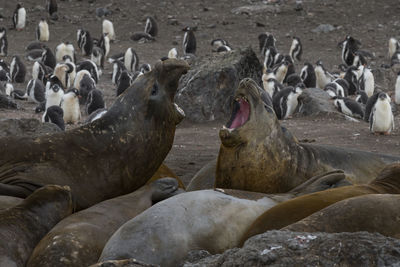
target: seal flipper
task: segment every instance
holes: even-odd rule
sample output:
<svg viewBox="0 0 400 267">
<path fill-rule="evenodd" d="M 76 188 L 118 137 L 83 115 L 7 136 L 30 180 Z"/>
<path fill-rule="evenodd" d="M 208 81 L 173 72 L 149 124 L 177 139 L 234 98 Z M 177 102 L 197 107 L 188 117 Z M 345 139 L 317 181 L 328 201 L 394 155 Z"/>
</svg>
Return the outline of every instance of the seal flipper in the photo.
<svg viewBox="0 0 400 267">
<path fill-rule="evenodd" d="M 37 183 L 25 179 L 12 177 L 13 178 L 7 178 L 1 181 L 0 186 L 0 195 L 14 196 L 15 197 L 25 198 L 35 191 L 37 189 L 44 186 L 41 184 Z"/>
</svg>

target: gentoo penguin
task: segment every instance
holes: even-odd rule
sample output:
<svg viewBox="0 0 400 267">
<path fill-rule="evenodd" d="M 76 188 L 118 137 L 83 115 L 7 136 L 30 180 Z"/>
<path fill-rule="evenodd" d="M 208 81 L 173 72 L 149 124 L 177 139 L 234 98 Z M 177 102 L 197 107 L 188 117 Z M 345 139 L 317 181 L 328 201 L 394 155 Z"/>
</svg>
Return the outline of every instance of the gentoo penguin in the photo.
<svg viewBox="0 0 400 267">
<path fill-rule="evenodd" d="M 125 70 L 126 71 L 122 71 L 119 79 L 117 85 L 117 96 L 118 96 L 124 92 L 127 88 L 131 86 L 134 80 L 130 73 Z"/>
<path fill-rule="evenodd" d="M 269 47 L 268 47 L 263 51 L 265 51 L 264 58 L 264 63 L 263 61 L 264 68 L 272 68 L 275 64 L 275 56 L 279 55 L 281 54 L 278 54 L 275 47 L 273 46 Z"/>
<path fill-rule="evenodd" d="M 0 56 L 7 56 L 8 46 L 8 44 L 6 32 L 6 28 L 2 27 L 0 27 Z"/>
<path fill-rule="evenodd" d="M 370 118 L 370 115 L 374 107 L 374 106 L 378 99 L 380 92 L 380 91 L 376 92 L 372 95 L 372 96 L 368 98 L 365 108 L 364 117 L 364 121 L 369 122 Z"/>
<path fill-rule="evenodd" d="M 86 75 L 91 79 L 93 80 L 93 84 L 95 84 L 95 82 L 91 75 L 89 71 L 85 69 L 81 69 L 83 70 L 78 71 L 75 77 L 75 78 L 74 82 L 73 87 L 79 90 L 80 90 L 80 83 L 84 76 Z"/>
<path fill-rule="evenodd" d="M 0 82 L 11 82 L 11 78 L 9 74 L 6 70 L 2 69 L 0 69 Z"/>
<path fill-rule="evenodd" d="M 188 54 L 193 54 L 193 56 L 196 52 L 196 39 L 192 28 L 190 27 L 186 27 L 182 30 L 185 31 L 185 32 L 183 40 L 183 50 L 185 55 Z"/>
<path fill-rule="evenodd" d="M 358 90 L 356 96 L 355 101 L 361 104 L 366 104 L 368 100 L 368 98 L 367 94 L 363 91 Z"/>
<path fill-rule="evenodd" d="M 215 51 L 218 52 L 223 52 L 232 51 L 232 48 L 228 46 L 225 45 L 218 47 L 219 48 Z"/>
<path fill-rule="evenodd" d="M 41 61 L 42 59 L 42 55 L 44 50 L 42 49 L 33 49 L 35 50 L 30 50 L 25 53 L 25 59 L 29 61 L 35 62 L 37 61 Z"/>
<path fill-rule="evenodd" d="M 70 89 L 63 95 L 61 103 L 61 107 L 64 113 L 63 118 L 65 123 L 70 124 L 75 124 L 79 122 L 81 118 L 81 115 L 79 103 L 79 91 L 75 88 L 71 88 L 73 89 Z"/>
<path fill-rule="evenodd" d="M 107 33 L 104 34 L 103 33 L 97 45 L 99 47 L 103 50 L 104 56 L 105 57 L 107 57 L 110 51 L 110 38 L 109 38 Z"/>
<path fill-rule="evenodd" d="M 0 70 L 5 70 L 8 74 L 10 70 L 10 69 L 7 63 L 2 59 L 0 59 Z"/>
<path fill-rule="evenodd" d="M 361 51 L 358 51 L 354 52 L 354 57 L 352 66 L 354 66 L 358 68 L 359 67 L 363 65 L 367 65 L 367 61 L 365 57 Z"/>
<path fill-rule="evenodd" d="M 47 45 L 41 42 L 37 41 L 33 41 L 31 42 L 25 47 L 25 51 L 31 51 L 29 50 L 39 49 L 43 50 Z"/>
<path fill-rule="evenodd" d="M 47 108 L 42 118 L 42 122 L 47 122 L 55 124 L 62 130 L 64 131 L 65 129 L 65 125 L 63 117 L 64 117 L 64 112 L 62 108 L 59 106 L 55 105 Z"/>
<path fill-rule="evenodd" d="M 292 43 L 290 49 L 289 54 L 294 62 L 295 60 L 299 61 L 301 60 L 302 52 L 302 45 L 299 38 L 297 37 L 293 37 Z"/>
<path fill-rule="evenodd" d="M 389 59 L 391 59 L 395 52 L 399 50 L 400 50 L 400 44 L 398 40 L 392 37 L 392 38 L 389 39 L 388 56 Z"/>
<path fill-rule="evenodd" d="M 128 48 L 125 53 L 124 58 L 124 64 L 127 70 L 131 72 L 136 72 L 134 71 L 138 70 L 139 64 L 139 59 L 134 49 L 130 48 Z"/>
<path fill-rule="evenodd" d="M 364 91 L 367 95 L 369 97 L 373 96 L 375 84 L 374 83 L 374 78 L 373 74 L 370 69 L 361 65 L 359 68 L 361 75 L 359 79 L 358 80 L 359 90 Z"/>
<path fill-rule="evenodd" d="M 91 55 L 91 59 L 99 68 L 104 69 L 104 57 L 103 50 L 100 48 L 96 46 L 97 47 L 94 47 Z"/>
<path fill-rule="evenodd" d="M 7 95 L 7 96 L 11 96 L 11 95 L 14 90 L 14 88 L 12 84 L 8 82 L 4 83 L 4 86 L 2 81 L 1 83 L 0 81 L 0 93 Z"/>
<path fill-rule="evenodd" d="M 24 29 L 26 21 L 26 11 L 24 7 L 23 7 L 21 3 L 18 3 L 14 12 L 13 16 L 13 20 L 14 28 L 18 31 L 20 31 Z"/>
<path fill-rule="evenodd" d="M 51 17 L 52 16 L 54 16 L 52 15 L 58 11 L 57 3 L 57 0 L 46 0 L 46 9 Z"/>
<path fill-rule="evenodd" d="M 304 66 L 301 71 L 300 76 L 303 81 L 303 82 L 307 88 L 312 88 L 316 87 L 316 75 L 314 69 L 314 67 L 309 62 L 305 62 L 307 63 L 304 63 Z"/>
<path fill-rule="evenodd" d="M 275 65 L 273 69 L 273 71 L 275 75 L 276 79 L 279 83 L 283 83 L 284 80 L 286 76 L 288 69 L 289 62 L 285 60 L 280 63 Z"/>
<path fill-rule="evenodd" d="M 76 68 L 77 72 L 81 71 L 82 70 L 87 70 L 90 74 L 91 76 L 94 80 L 96 84 L 98 83 L 101 73 L 101 72 L 97 67 L 97 66 L 93 61 L 89 60 L 84 60 L 78 64 Z M 76 85 L 75 87 L 77 88 Z"/>
<path fill-rule="evenodd" d="M 149 34 L 144 32 L 134 32 L 130 38 L 131 40 L 136 41 L 140 43 L 144 43 L 151 42 L 155 40 L 155 38 Z"/>
<path fill-rule="evenodd" d="M 380 92 L 374 104 L 370 114 L 369 119 L 370 131 L 375 134 L 386 134 L 384 135 L 390 134 L 393 129 L 394 131 L 394 117 L 392 111 L 390 102 L 391 102 L 390 98 L 385 92 Z"/>
<path fill-rule="evenodd" d="M 78 29 L 77 32 L 77 40 L 78 48 L 80 49 L 83 56 L 88 56 L 92 54 L 93 46 L 93 41 L 89 32 L 89 31 L 82 29 Z"/>
<path fill-rule="evenodd" d="M 36 30 L 36 38 L 38 41 L 45 42 L 49 41 L 49 35 L 50 35 L 49 31 L 49 27 L 47 21 L 43 18 L 42 18 L 39 23 Z"/>
<path fill-rule="evenodd" d="M 24 83 L 25 81 L 26 69 L 25 65 L 19 56 L 13 56 L 10 66 L 10 74 L 12 82 L 20 83 Z"/>
<path fill-rule="evenodd" d="M 145 29 L 144 32 L 149 34 L 154 37 L 157 36 L 158 30 L 157 24 L 154 18 L 150 16 L 149 15 L 146 19 Z"/>
<path fill-rule="evenodd" d="M 31 79 L 28 83 L 27 85 L 26 94 L 30 100 L 31 99 L 33 102 L 37 103 L 41 103 L 45 101 L 45 87 L 43 83 L 39 80 L 37 79 L 35 80 Z"/>
<path fill-rule="evenodd" d="M 107 35 L 110 41 L 114 41 L 115 39 L 116 38 L 114 29 L 113 24 L 112 22 L 106 19 L 104 19 L 102 25 L 102 32 L 104 37 L 104 34 Z"/>
<path fill-rule="evenodd" d="M 178 53 L 176 48 L 171 48 L 173 49 L 169 50 L 168 54 L 168 58 L 176 58 L 174 59 L 178 58 Z"/>
<path fill-rule="evenodd" d="M 121 75 L 122 71 L 126 70 L 125 64 L 118 60 L 116 60 L 115 62 L 114 60 L 113 66 L 112 79 L 112 83 L 115 85 L 117 85 Z"/>
<path fill-rule="evenodd" d="M 60 106 L 61 101 L 64 94 L 64 90 L 62 88 L 58 83 L 54 83 L 48 82 L 46 85 L 46 94 L 45 92 L 46 100 L 45 109 L 46 109 L 53 105 Z"/>
<path fill-rule="evenodd" d="M 269 78 L 266 80 L 264 80 L 264 76 L 265 78 L 267 77 L 264 73 L 263 78 L 263 87 L 264 89 L 272 99 L 275 94 L 283 89 L 283 85 L 280 83 L 274 78 Z"/>
<path fill-rule="evenodd" d="M 343 79 L 347 81 L 349 85 L 348 90 L 348 94 L 351 95 L 355 95 L 359 85 L 358 82 L 358 74 L 357 72 L 358 68 L 354 66 L 349 66 L 351 67 L 348 67 L 344 76 Z"/>
<path fill-rule="evenodd" d="M 293 87 L 297 85 L 298 83 L 302 83 L 303 82 L 301 78 L 298 74 L 294 73 L 293 73 L 288 76 L 287 75 L 286 81 L 285 81 L 288 86 L 292 86 Z"/>
<path fill-rule="evenodd" d="M 56 64 L 56 58 L 53 53 L 49 47 L 45 47 L 44 51 L 42 53 L 42 57 L 41 62 L 43 62 L 43 64 L 53 69 L 55 68 Z"/>
<path fill-rule="evenodd" d="M 228 43 L 228 42 L 223 39 L 219 38 L 211 41 L 211 46 L 213 47 L 213 51 L 217 52 L 230 51 L 232 50 L 231 46 Z"/>
<path fill-rule="evenodd" d="M 152 68 L 151 69 L 151 65 L 147 63 L 144 63 L 140 65 L 139 70 L 140 72 L 144 74 L 145 73 L 150 72 Z"/>
<path fill-rule="evenodd" d="M 265 56 L 266 52 L 267 49 L 271 47 L 275 48 L 275 44 L 276 40 L 274 36 L 272 34 L 268 33 L 263 33 L 258 36 L 260 52 L 262 56 Z"/>
<path fill-rule="evenodd" d="M 342 85 L 342 83 L 336 81 L 326 84 L 323 90 L 332 98 L 336 97 L 337 96 L 343 97 L 347 97 L 348 95 L 347 87 Z"/>
<path fill-rule="evenodd" d="M 66 89 L 70 87 L 75 77 L 69 77 L 71 76 L 75 76 L 74 66 L 72 64 L 58 63 L 55 68 L 53 73 L 61 82 L 63 90 L 64 89 Z"/>
<path fill-rule="evenodd" d="M 395 104 L 399 105 L 400 103 L 400 70 L 397 74 L 397 76 L 395 86 Z"/>
<path fill-rule="evenodd" d="M 125 52 L 121 52 L 121 53 L 116 54 L 109 57 L 108 60 L 109 63 L 112 64 L 114 63 L 114 61 L 118 60 L 122 62 L 124 61 L 124 58 Z"/>
<path fill-rule="evenodd" d="M 316 87 L 322 89 L 329 83 L 333 81 L 332 80 L 333 76 L 325 69 L 321 60 L 318 60 L 314 69 L 314 70 L 316 77 Z"/>
<path fill-rule="evenodd" d="M 273 107 L 277 116 L 278 119 L 286 119 L 292 116 L 297 107 L 298 103 L 298 97 L 303 91 L 306 87 L 303 83 L 299 83 L 301 84 L 296 85 L 296 87 L 289 87 L 282 90 L 276 93 L 273 98 Z"/>
<path fill-rule="evenodd" d="M 39 61 L 35 61 L 32 67 L 32 78 L 41 80 L 44 83 L 42 84 L 46 84 L 48 78 L 52 71 L 52 69 L 46 66 L 41 62 Z"/>
<path fill-rule="evenodd" d="M 352 66 L 355 54 L 354 53 L 358 50 L 360 45 L 361 45 L 361 42 L 348 35 L 343 41 L 339 43 L 339 47 L 340 45 L 342 48 L 342 53 L 341 55 L 343 63 L 344 63 L 348 66 Z"/>
<path fill-rule="evenodd" d="M 89 115 L 98 109 L 102 109 L 105 108 L 105 103 L 103 97 L 103 95 L 101 91 L 97 89 L 94 89 L 90 91 L 87 97 L 86 106 L 86 111 L 88 115 Z"/>
<path fill-rule="evenodd" d="M 55 54 L 56 62 L 58 63 L 63 61 L 63 57 L 66 55 L 69 55 L 72 59 L 74 63 L 75 61 L 75 50 L 72 44 L 68 42 L 63 42 L 57 46 L 55 50 Z"/>
<path fill-rule="evenodd" d="M 339 96 L 335 96 L 337 97 L 334 97 L 334 104 L 338 111 L 346 115 L 353 117 L 363 118 L 364 117 L 364 113 L 360 104 L 354 100 L 349 98 Z"/>
</svg>

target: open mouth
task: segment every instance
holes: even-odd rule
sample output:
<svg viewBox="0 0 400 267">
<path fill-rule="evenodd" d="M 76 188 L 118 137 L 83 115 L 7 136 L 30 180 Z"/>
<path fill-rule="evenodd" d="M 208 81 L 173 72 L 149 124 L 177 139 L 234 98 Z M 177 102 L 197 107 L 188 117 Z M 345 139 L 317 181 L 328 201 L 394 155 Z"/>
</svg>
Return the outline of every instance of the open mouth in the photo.
<svg viewBox="0 0 400 267">
<path fill-rule="evenodd" d="M 247 98 L 244 96 L 238 96 L 240 97 L 236 97 L 233 103 L 233 107 L 232 114 L 230 119 L 226 125 L 226 127 L 230 129 L 234 129 L 238 128 L 242 126 L 249 120 L 250 112 L 250 105 Z"/>
</svg>

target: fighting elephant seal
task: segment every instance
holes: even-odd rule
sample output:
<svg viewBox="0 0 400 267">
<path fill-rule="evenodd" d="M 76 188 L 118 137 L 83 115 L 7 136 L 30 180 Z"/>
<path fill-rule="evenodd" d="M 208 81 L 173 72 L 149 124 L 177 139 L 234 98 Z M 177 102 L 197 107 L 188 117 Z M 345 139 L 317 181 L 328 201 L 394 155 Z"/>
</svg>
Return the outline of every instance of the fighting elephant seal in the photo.
<svg viewBox="0 0 400 267">
<path fill-rule="evenodd" d="M 39 243 L 34 250 L 26 266 L 56 266 L 60 264 L 63 266 L 88 266 L 97 262 L 104 246 L 110 237 L 122 224 L 131 219 L 145 210 L 155 203 L 178 193 L 178 181 L 173 178 L 163 178 L 144 186 L 132 193 L 122 196 L 104 201 L 89 208 L 76 213 L 60 221 Z"/>
<path fill-rule="evenodd" d="M 91 123 L 64 133 L 56 133 L 35 138 L 23 137 L 6 137 L 0 139 L 0 195 L 8 195 L 20 197 L 25 197 L 38 187 L 49 184 L 69 185 L 76 200 L 78 209 L 85 208 L 106 199 L 129 193 L 143 185 L 154 174 L 161 164 L 172 146 L 176 125 L 183 119 L 184 115 L 180 109 L 173 101 L 179 79 L 189 68 L 187 63 L 182 60 L 168 59 L 156 63 L 154 69 L 135 80 L 134 84 L 118 97 L 112 106 L 103 117 Z"/>
<path fill-rule="evenodd" d="M 25 266 L 28 259 L 32 251 L 43 236 L 56 224 L 62 219 L 73 212 L 73 206 L 72 197 L 69 187 L 50 185 L 38 189 L 20 204 L 14 207 L 0 212 L 0 266 Z"/>
<path fill-rule="evenodd" d="M 400 238 L 400 195 L 388 194 L 371 194 L 343 200 L 325 208 L 307 217 L 302 220 L 281 229 L 298 232 L 325 232 L 332 233 L 365 231 L 374 233 L 377 232 L 383 235 L 396 238 Z"/>
<path fill-rule="evenodd" d="M 232 116 L 226 125 L 219 132 L 221 143 L 216 169 L 216 187 L 271 193 L 286 192 L 310 178 L 321 173 L 334 169 L 340 169 L 345 171 L 347 177 L 354 183 L 366 183 L 372 180 L 386 164 L 400 161 L 400 157 L 372 153 L 329 146 L 299 143 L 285 128 L 281 127 L 271 107 L 261 100 L 261 89 L 253 80 L 246 78 L 240 82 L 234 98 Z"/>
<path fill-rule="evenodd" d="M 281 203 L 273 207 L 265 212 L 255 220 L 247 230 L 243 236 L 240 243 L 242 244 L 250 237 L 267 231 L 280 229 L 301 220 L 314 213 L 328 206 L 345 199 L 363 195 L 374 194 L 400 194 L 400 163 L 387 165 L 376 178 L 368 184 L 362 184 L 342 187 L 300 196 Z"/>
</svg>

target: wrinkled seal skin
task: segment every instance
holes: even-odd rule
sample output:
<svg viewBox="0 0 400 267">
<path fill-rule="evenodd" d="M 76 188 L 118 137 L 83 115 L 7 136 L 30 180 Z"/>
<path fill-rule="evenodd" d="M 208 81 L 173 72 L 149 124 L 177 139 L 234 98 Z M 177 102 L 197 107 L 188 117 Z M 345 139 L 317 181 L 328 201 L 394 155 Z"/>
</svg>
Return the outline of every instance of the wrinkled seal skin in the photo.
<svg viewBox="0 0 400 267">
<path fill-rule="evenodd" d="M 13 207 L 21 203 L 23 200 L 22 198 L 18 198 L 10 196 L 0 196 L 0 210 L 3 210 L 8 208 Z"/>
<path fill-rule="evenodd" d="M 0 266 L 19 266 L 24 267 L 32 251 L 44 235 L 55 225 L 61 220 L 73 212 L 73 205 L 72 196 L 69 187 L 64 187 L 53 185 L 48 185 L 37 190 L 27 198 L 20 204 L 12 208 L 0 212 Z"/>
<path fill-rule="evenodd" d="M 376 178 L 368 184 L 364 184 L 341 187 L 305 195 L 297 197 L 281 203 L 268 210 L 256 219 L 243 236 L 241 240 L 241 245 L 250 237 L 267 231 L 280 229 L 301 220 L 322 209 L 344 199 L 371 194 L 400 194 L 400 163 L 387 165 Z"/>
<path fill-rule="evenodd" d="M 372 194 L 343 200 L 325 208 L 320 211 L 313 214 L 296 223 L 290 225 L 282 229 L 283 230 L 302 232 L 327 232 L 331 233 L 346 232 L 352 232 L 365 231 L 373 233 L 377 232 L 383 235 L 396 238 L 400 238 L 400 195 L 386 194 Z"/>
<path fill-rule="evenodd" d="M 178 193 L 178 181 L 173 178 L 164 178 L 144 186 L 132 193 L 112 199 L 104 201 L 70 216 L 58 223 L 40 242 L 34 250 L 28 262 L 27 266 L 88 266 L 97 262 L 104 246 L 110 237 L 122 224 L 131 219 L 145 210 L 155 203 Z"/>
<path fill-rule="evenodd" d="M 32 138 L 13 138 L 9 137 L 0 139 L 0 182 L 0 195 L 8 195 L 23 197 L 30 194 L 33 188 L 47 184 L 69 185 L 77 202 L 78 209 L 86 208 L 103 200 L 132 192 L 142 186 L 154 174 L 161 164 L 172 146 L 176 125 L 182 120 L 184 115 L 178 111 L 173 102 L 179 79 L 188 69 L 188 65 L 184 60 L 170 59 L 157 63 L 152 71 L 147 73 L 136 80 L 134 84 L 118 97 L 112 107 L 102 118 L 91 123 L 70 131 Z"/>
<path fill-rule="evenodd" d="M 221 145 L 218 158 L 216 172 L 216 187 L 236 189 L 270 193 L 286 192 L 314 176 L 335 169 L 344 170 L 348 179 L 353 183 L 366 183 L 372 180 L 382 169 L 386 164 L 399 161 L 399 157 L 321 145 L 303 144 L 298 142 L 285 128 L 281 127 L 273 111 L 261 101 L 260 93 L 255 82 L 249 78 L 241 80 L 235 96 L 246 96 L 250 104 L 250 118 L 244 125 L 233 130 L 225 128 L 220 130 Z"/>
</svg>

